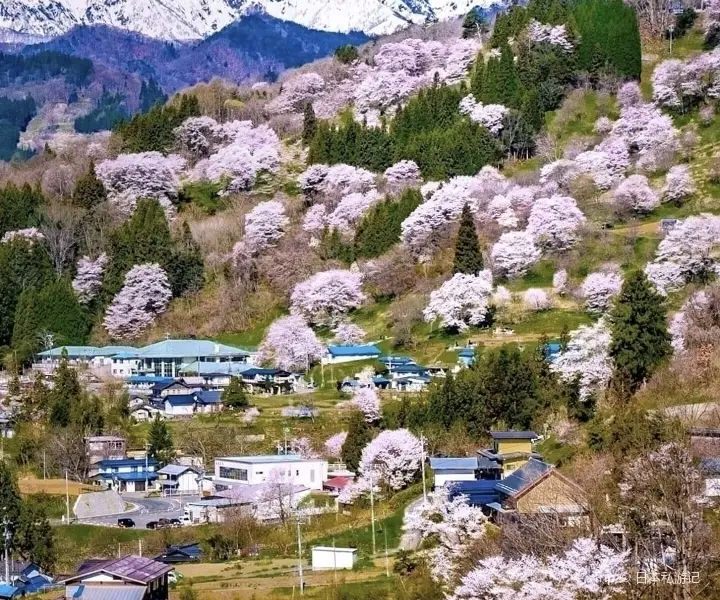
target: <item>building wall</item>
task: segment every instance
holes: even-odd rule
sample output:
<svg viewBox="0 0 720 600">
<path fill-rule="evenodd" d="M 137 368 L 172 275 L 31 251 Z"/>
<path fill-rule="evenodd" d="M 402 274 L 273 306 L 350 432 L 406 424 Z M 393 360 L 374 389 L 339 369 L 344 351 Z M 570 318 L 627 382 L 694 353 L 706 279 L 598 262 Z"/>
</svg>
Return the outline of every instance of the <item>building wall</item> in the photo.
<svg viewBox="0 0 720 600">
<path fill-rule="evenodd" d="M 470 481 L 476 480 L 474 471 L 452 470 L 444 470 L 442 471 L 438 471 L 434 473 L 434 483 L 435 487 L 441 487 L 447 482 Z"/>
<path fill-rule="evenodd" d="M 193 472 L 189 471 L 182 474 L 178 479 L 178 488 L 177 488 L 180 493 L 198 493 L 198 484 L 197 479 L 198 475 Z"/>
<path fill-rule="evenodd" d="M 519 498 L 516 503 L 518 512 L 525 514 L 531 514 L 540 512 L 543 507 L 547 508 L 569 506 L 573 505 L 584 504 L 586 500 L 582 496 L 579 490 L 560 479 L 557 475 L 553 473 L 533 488 Z"/>
<path fill-rule="evenodd" d="M 356 557 L 356 553 L 319 549 L 312 548 L 312 570 L 344 569 L 353 569 Z"/>
<path fill-rule="evenodd" d="M 327 479 L 328 462 L 320 460 L 296 461 L 264 463 L 251 463 L 239 461 L 215 460 L 215 477 L 223 479 L 231 479 L 241 484 L 260 484 L 265 482 L 273 470 L 279 470 L 287 481 L 307 487 L 314 490 L 321 490 L 323 481 Z M 233 469 L 246 472 L 246 479 L 239 473 L 229 475 L 225 469 Z"/>
<path fill-rule="evenodd" d="M 165 404 L 165 414 L 168 416 L 192 416 L 195 414 L 194 405 L 176 405 L 174 406 L 167 402 Z"/>
<path fill-rule="evenodd" d="M 323 364 L 339 364 L 359 361 L 366 360 L 377 360 L 379 355 L 375 356 L 371 355 L 360 355 L 336 356 L 334 357 L 328 354 L 325 358 L 321 359 Z"/>
<path fill-rule="evenodd" d="M 532 445 L 530 441 L 526 440 L 504 440 L 497 442 L 498 452 L 501 454 L 507 454 L 517 452 L 532 453 Z"/>
</svg>

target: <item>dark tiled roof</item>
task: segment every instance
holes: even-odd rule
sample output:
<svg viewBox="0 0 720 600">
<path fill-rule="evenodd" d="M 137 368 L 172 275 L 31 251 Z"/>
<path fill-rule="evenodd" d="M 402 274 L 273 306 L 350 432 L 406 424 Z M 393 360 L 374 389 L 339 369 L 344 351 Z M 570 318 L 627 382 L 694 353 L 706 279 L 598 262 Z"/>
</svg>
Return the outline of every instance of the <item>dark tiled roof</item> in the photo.
<svg viewBox="0 0 720 600">
<path fill-rule="evenodd" d="M 529 439 L 536 439 L 538 438 L 537 434 L 531 431 L 491 431 L 490 436 L 495 440 Z"/>
<path fill-rule="evenodd" d="M 80 570 L 76 575 L 66 581 L 77 581 L 93 573 L 100 572 L 105 572 L 122 579 L 146 585 L 174 569 L 164 564 L 149 558 L 130 555 L 118 559 L 108 560 Z"/>
<path fill-rule="evenodd" d="M 496 490 L 508 496 L 515 496 L 527 488 L 535 483 L 553 469 L 553 465 L 548 464 L 533 458 L 530 458 L 527 463 L 503 480 L 496 482 L 495 487 Z"/>
</svg>

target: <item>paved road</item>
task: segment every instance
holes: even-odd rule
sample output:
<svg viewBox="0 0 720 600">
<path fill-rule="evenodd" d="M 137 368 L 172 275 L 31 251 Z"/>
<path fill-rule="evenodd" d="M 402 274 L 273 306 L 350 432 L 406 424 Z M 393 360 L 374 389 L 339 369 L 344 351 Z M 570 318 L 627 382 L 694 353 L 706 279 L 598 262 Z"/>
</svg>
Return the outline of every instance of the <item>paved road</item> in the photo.
<svg viewBox="0 0 720 600">
<path fill-rule="evenodd" d="M 135 505 L 132 509 L 120 515 L 97 517 L 83 520 L 83 522 L 99 525 L 116 525 L 118 518 L 130 518 L 134 520 L 137 528 L 144 528 L 149 521 L 156 521 L 161 518 L 171 519 L 183 517 L 183 506 L 186 502 L 199 498 L 191 496 L 184 496 L 180 498 L 145 498 L 141 495 L 123 494 L 123 499 L 129 504 Z"/>
<path fill-rule="evenodd" d="M 404 530 L 401 538 L 399 548 L 405 550 L 415 550 L 419 546 L 421 539 L 421 535 L 419 531 L 413 530 Z M 424 498 L 421 496 L 409 504 L 406 508 L 404 512 L 403 522 L 406 523 L 408 513 L 418 507 L 424 502 Z"/>
</svg>

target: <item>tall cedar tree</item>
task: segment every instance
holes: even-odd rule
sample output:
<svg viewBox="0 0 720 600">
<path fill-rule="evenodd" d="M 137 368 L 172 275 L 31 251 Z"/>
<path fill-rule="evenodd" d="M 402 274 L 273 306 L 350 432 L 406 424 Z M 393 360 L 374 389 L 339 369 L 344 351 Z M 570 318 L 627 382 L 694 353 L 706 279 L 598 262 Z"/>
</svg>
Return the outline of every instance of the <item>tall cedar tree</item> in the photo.
<svg viewBox="0 0 720 600">
<path fill-rule="evenodd" d="M 28 184 L 18 187 L 12 183 L 8 183 L 4 188 L 0 189 L 0 237 L 9 231 L 37 226 L 40 222 L 39 209 L 40 205 L 44 203 L 44 198 L 39 188 L 34 189 Z"/>
<path fill-rule="evenodd" d="M 51 425 L 62 427 L 68 427 L 72 421 L 73 414 L 77 405 L 81 402 L 82 392 L 80 384 L 77 377 L 77 372 L 68 365 L 67 352 L 63 349 L 62 356 L 58 367 L 55 372 L 54 379 L 54 385 L 49 395 L 50 409 L 49 420 Z"/>
<path fill-rule="evenodd" d="M 341 457 L 349 471 L 357 472 L 360 462 L 362 452 L 365 447 L 372 439 L 372 430 L 366 421 L 363 415 L 360 411 L 356 410 L 352 414 L 349 421 L 348 430 L 348 434 L 341 450 Z"/>
<path fill-rule="evenodd" d="M 200 290 L 204 281 L 204 263 L 200 247 L 193 236 L 188 223 L 184 222 L 179 236 L 173 242 L 172 251 L 167 264 L 164 264 L 174 296 L 177 297 Z"/>
<path fill-rule="evenodd" d="M 474 219 L 468 204 L 463 207 L 456 244 L 453 270 L 453 274 L 458 273 L 477 275 L 483 268 L 483 260 L 476 229 Z"/>
<path fill-rule="evenodd" d="M 365 216 L 357 227 L 354 242 L 354 253 L 356 258 L 374 258 L 382 255 L 398 242 L 401 234 L 401 223 L 424 201 L 418 189 L 411 188 L 403 191 L 398 201 L 389 197 L 383 201 L 375 204 Z"/>
<path fill-rule="evenodd" d="M 247 407 L 249 403 L 243 382 L 240 378 L 232 376 L 230 380 L 230 383 L 227 388 L 223 391 L 221 399 L 224 407 L 233 411 Z"/>
<path fill-rule="evenodd" d="M 157 413 L 155 417 L 150 423 L 147 436 L 148 451 L 148 455 L 154 458 L 162 465 L 168 464 L 172 460 L 174 453 L 173 441 L 167 423 L 161 419 Z"/>
<path fill-rule="evenodd" d="M 663 297 L 659 295 L 642 271 L 635 271 L 625 281 L 611 313 L 611 325 L 612 341 L 610 347 L 610 355 L 613 360 L 616 375 L 628 385 L 631 393 L 636 391 L 671 354 L 670 336 L 667 329 L 665 306 Z"/>
<path fill-rule="evenodd" d="M 72 196 L 72 203 L 76 206 L 89 210 L 107 199 L 107 192 L 102 182 L 97 178 L 95 170 L 95 164 L 91 162 L 88 172 L 78 180 Z"/>
<path fill-rule="evenodd" d="M 309 145 L 313 139 L 317 131 L 318 124 L 313 105 L 311 102 L 307 102 L 304 109 L 302 140 L 304 145 Z"/>
</svg>

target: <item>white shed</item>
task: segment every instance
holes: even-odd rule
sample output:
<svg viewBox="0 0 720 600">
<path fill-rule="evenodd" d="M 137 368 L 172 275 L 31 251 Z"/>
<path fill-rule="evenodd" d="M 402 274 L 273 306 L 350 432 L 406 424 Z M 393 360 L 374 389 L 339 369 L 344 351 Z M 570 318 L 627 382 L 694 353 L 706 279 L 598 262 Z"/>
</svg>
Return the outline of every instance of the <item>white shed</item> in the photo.
<svg viewBox="0 0 720 600">
<path fill-rule="evenodd" d="M 357 557 L 357 548 L 312 547 L 312 570 L 352 569 L 356 563 Z"/>
</svg>

